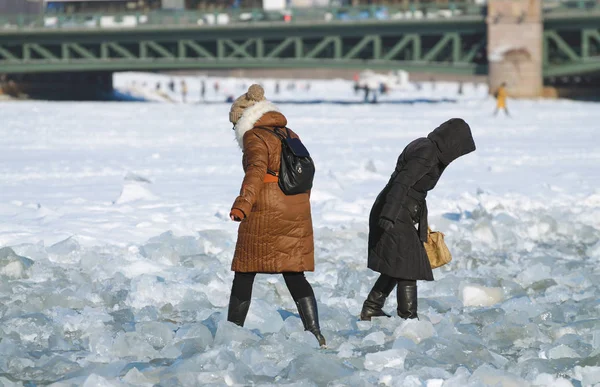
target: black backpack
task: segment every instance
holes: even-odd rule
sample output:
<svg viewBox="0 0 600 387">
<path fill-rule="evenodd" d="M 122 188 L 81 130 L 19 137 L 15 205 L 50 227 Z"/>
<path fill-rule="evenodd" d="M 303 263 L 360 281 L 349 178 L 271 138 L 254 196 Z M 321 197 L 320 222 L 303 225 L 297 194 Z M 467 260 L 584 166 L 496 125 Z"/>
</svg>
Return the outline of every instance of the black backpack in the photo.
<svg viewBox="0 0 600 387">
<path fill-rule="evenodd" d="M 315 171 L 315 167 L 308 151 L 299 139 L 291 137 L 288 128 L 285 128 L 285 133 L 278 127 L 274 131 L 266 128 L 259 128 L 266 130 L 280 138 L 282 144 L 281 153 L 281 162 L 280 169 L 278 174 L 268 168 L 267 173 L 278 177 L 278 184 L 283 193 L 287 195 L 294 195 L 308 192 L 312 188 Z"/>
</svg>

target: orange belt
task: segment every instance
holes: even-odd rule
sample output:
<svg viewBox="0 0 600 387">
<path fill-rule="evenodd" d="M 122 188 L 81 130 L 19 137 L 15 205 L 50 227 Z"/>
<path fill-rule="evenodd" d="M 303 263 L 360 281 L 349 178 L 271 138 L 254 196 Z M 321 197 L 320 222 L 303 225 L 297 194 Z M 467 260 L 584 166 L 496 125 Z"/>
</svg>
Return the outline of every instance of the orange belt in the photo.
<svg viewBox="0 0 600 387">
<path fill-rule="evenodd" d="M 278 177 L 270 174 L 266 174 L 263 181 L 265 183 L 277 183 L 278 181 Z"/>
</svg>

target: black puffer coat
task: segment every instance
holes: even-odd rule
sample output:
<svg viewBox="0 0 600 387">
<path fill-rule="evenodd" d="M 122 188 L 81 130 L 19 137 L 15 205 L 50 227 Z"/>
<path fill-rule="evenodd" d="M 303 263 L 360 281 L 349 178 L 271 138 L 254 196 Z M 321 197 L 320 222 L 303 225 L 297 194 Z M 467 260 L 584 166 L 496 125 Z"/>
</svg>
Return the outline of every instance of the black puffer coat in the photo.
<svg viewBox="0 0 600 387">
<path fill-rule="evenodd" d="M 475 150 L 475 145 L 469 125 L 463 119 L 451 119 L 438 127 L 425 138 L 416 139 L 407 146 L 399 157 L 395 170 L 386 186 L 378 196 L 370 213 L 369 227 L 368 267 L 373 270 L 397 278 L 416 280 L 433 280 L 433 274 L 423 244 L 427 239 L 427 205 L 425 200 L 428 191 L 434 188 L 445 168 L 454 160 Z M 393 227 L 387 231 L 380 227 L 379 223 L 382 218 L 393 222 Z M 418 231 L 414 226 L 418 223 Z"/>
</svg>

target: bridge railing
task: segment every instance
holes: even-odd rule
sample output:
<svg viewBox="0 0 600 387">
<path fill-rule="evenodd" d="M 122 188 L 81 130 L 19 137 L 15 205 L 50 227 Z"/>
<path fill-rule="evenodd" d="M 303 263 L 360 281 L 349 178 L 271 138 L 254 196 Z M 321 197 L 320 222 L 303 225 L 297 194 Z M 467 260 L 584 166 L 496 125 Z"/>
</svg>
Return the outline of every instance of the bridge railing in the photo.
<svg viewBox="0 0 600 387">
<path fill-rule="evenodd" d="M 113 13 L 48 13 L 41 15 L 12 15 L 0 14 L 0 30 L 46 29 L 95 28 L 130 28 L 163 26 L 167 27 L 182 26 L 241 25 L 255 23 L 340 22 L 383 20 L 408 20 L 453 18 L 465 16 L 484 15 L 486 11 L 485 5 L 476 3 L 472 0 L 451 0 L 444 3 L 428 2 L 410 2 L 392 6 L 382 5 L 315 8 L 293 8 L 277 11 L 266 11 L 262 9 L 232 9 L 213 11 L 164 11 Z M 543 12 L 545 17 L 566 17 L 587 14 L 600 14 L 600 0 L 543 0 Z"/>
<path fill-rule="evenodd" d="M 571 14 L 578 14 L 584 12 L 600 13 L 600 0 L 558 0 L 560 1 L 552 0 L 545 0 L 541 2 L 544 15 L 552 15 L 567 16 Z"/>
<path fill-rule="evenodd" d="M 212 12 L 200 11 L 162 11 L 119 13 L 78 13 L 74 14 L 56 13 L 47 13 L 43 15 L 0 15 L 0 29 L 37 29 L 41 28 L 56 29 L 83 28 L 131 28 L 149 26 L 188 26 L 223 25 L 274 22 L 288 23 L 303 22 L 361 21 L 376 20 L 429 19 L 459 17 L 465 15 L 483 15 L 484 7 L 467 0 L 458 0 L 442 4 L 428 3 L 408 3 L 404 5 L 386 6 L 381 5 L 321 8 L 294 8 L 278 11 L 267 11 L 260 9 L 231 9 Z"/>
<path fill-rule="evenodd" d="M 575 19 L 583 17 L 593 17 L 595 18 L 600 17 L 600 0 L 571 0 L 555 1 L 547 0 L 542 3 L 543 15 L 546 20 L 566 20 Z"/>
</svg>

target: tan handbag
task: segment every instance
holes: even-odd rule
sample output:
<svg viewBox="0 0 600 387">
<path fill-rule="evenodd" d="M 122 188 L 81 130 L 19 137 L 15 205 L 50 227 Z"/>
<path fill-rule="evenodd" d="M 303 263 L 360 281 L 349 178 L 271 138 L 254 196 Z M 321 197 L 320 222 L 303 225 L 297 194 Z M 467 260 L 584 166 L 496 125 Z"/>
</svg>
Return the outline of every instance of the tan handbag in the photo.
<svg viewBox="0 0 600 387">
<path fill-rule="evenodd" d="M 450 262 L 452 258 L 451 254 L 444 240 L 444 234 L 440 232 L 433 231 L 428 227 L 428 233 L 427 242 L 423 243 L 428 257 L 429 259 L 431 268 L 434 269 L 444 265 Z"/>
</svg>

